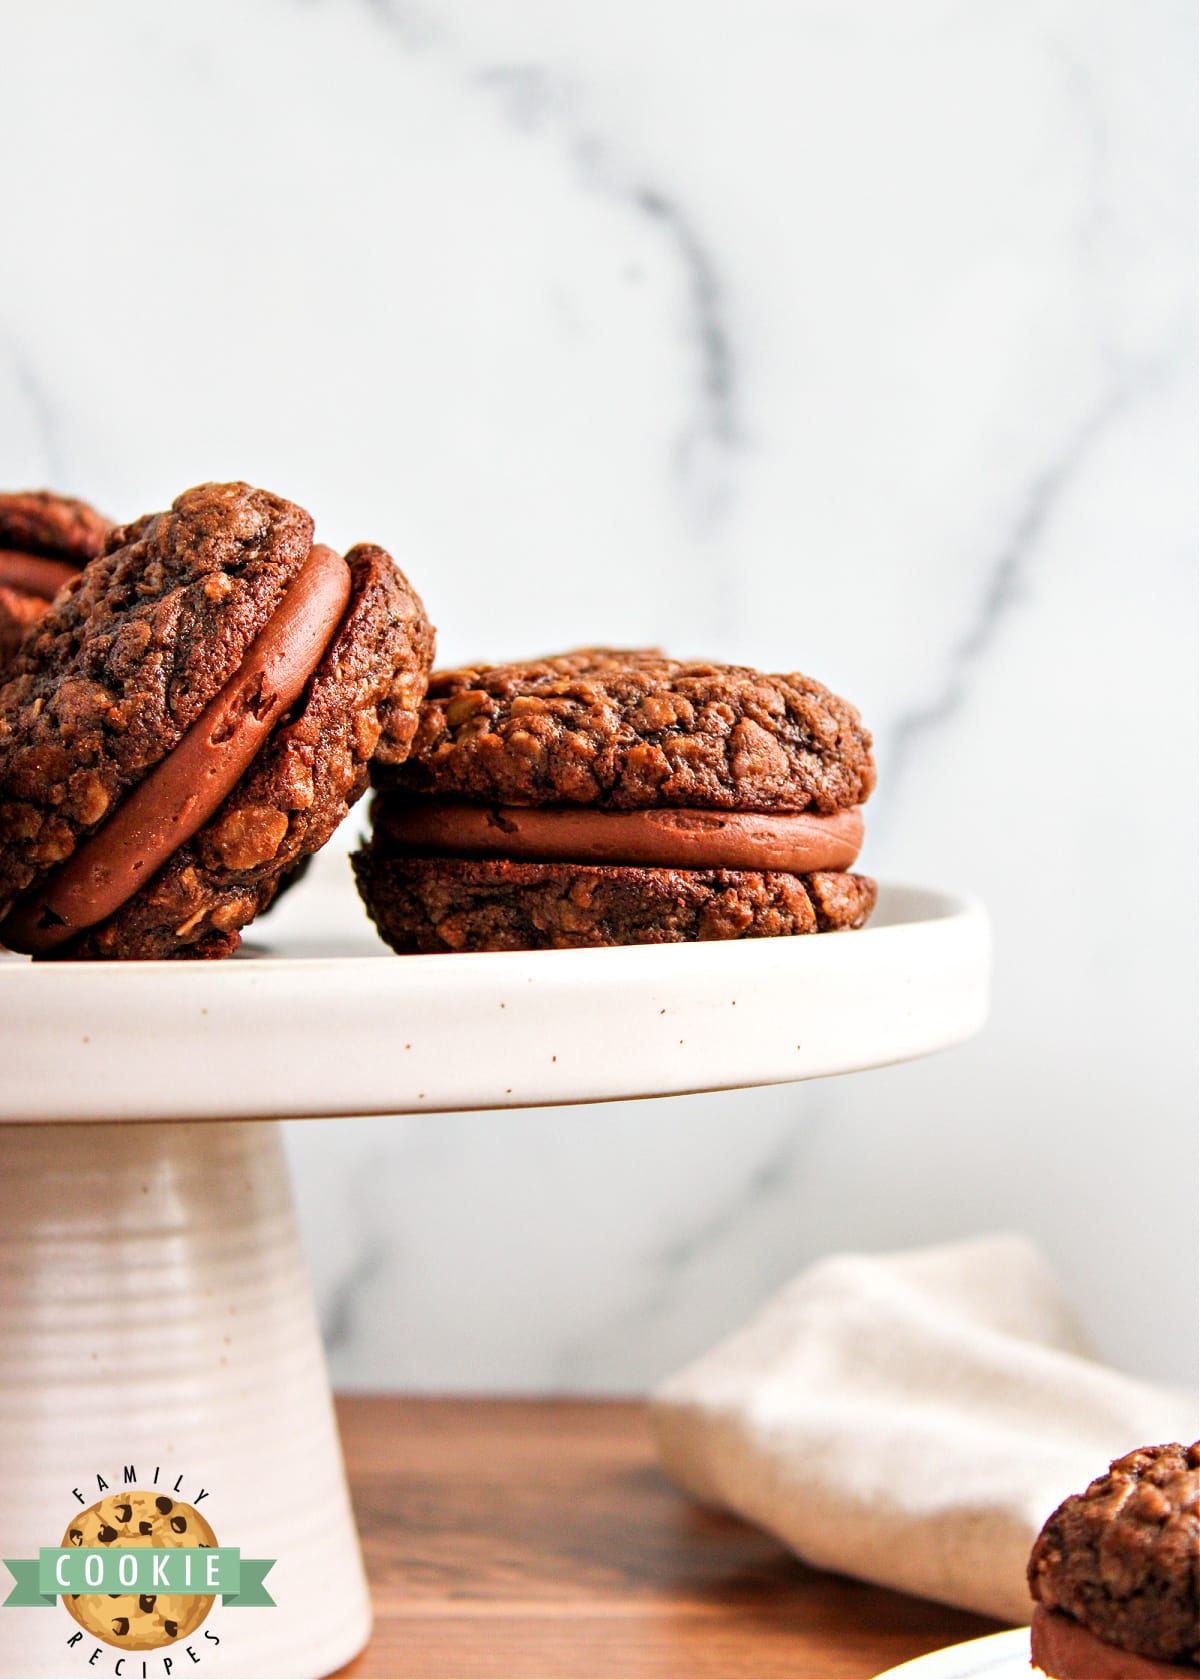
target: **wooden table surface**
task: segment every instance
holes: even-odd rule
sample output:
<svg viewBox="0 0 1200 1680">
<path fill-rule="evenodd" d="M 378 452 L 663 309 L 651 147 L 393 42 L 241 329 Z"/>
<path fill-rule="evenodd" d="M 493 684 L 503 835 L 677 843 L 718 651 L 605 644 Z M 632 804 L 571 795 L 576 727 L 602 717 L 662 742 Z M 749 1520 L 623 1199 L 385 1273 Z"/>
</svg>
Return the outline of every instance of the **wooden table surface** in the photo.
<svg viewBox="0 0 1200 1680">
<path fill-rule="evenodd" d="M 728 1517 L 696 1507 L 657 1470 L 643 1407 L 627 1402 L 430 1400 L 360 1397 L 337 1402 L 344 1448 L 374 1602 L 375 1631 L 368 1649 L 340 1673 L 347 1677 L 598 1680 L 605 1676 L 656 1680 L 787 1676 L 789 1680 L 835 1680 L 874 1674 L 926 1651 L 997 1630 L 981 1618 L 807 1568 L 770 1538 Z"/>
</svg>

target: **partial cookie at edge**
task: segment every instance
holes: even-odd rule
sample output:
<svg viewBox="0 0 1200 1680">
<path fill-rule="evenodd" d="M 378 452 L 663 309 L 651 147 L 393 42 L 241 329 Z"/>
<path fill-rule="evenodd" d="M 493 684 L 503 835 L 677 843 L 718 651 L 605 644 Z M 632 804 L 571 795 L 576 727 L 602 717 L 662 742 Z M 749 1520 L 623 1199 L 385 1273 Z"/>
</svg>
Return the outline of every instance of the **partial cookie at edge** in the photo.
<svg viewBox="0 0 1200 1680">
<path fill-rule="evenodd" d="M 0 492 L 0 556 L 29 557 L 35 567 L 46 560 L 78 569 L 102 552 L 111 524 L 106 518 L 84 502 L 46 490 L 36 491 Z M 19 579 L 5 578 L 0 570 L 0 678 L 16 654 L 31 624 L 44 615 L 49 603 L 45 586 L 29 587 Z"/>
<path fill-rule="evenodd" d="M 1139 1449 L 1113 1461 L 1106 1475 L 1096 1478 L 1082 1494 L 1069 1496 L 1047 1520 L 1031 1552 L 1027 1573 L 1031 1594 L 1039 1604 L 1073 1617 L 1106 1643 L 1161 1661 L 1200 1665 L 1200 1441 L 1187 1448 L 1175 1443 Z"/>
<path fill-rule="evenodd" d="M 112 526 L 110 521 L 85 502 L 47 490 L 34 491 L 0 492 L 0 549 L 8 549 L 35 556 L 71 561 L 81 567 L 102 552 Z"/>
<path fill-rule="evenodd" d="M 47 604 L 37 597 L 0 583 L 0 683 L 5 668 L 15 656 L 30 626 L 45 614 Z"/>
</svg>

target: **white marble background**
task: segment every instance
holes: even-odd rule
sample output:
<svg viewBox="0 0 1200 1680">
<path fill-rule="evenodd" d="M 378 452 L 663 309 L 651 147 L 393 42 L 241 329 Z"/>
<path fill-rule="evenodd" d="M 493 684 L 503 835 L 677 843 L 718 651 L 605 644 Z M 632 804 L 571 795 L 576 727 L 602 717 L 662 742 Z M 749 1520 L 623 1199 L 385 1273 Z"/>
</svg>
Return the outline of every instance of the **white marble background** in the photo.
<svg viewBox="0 0 1200 1680">
<path fill-rule="evenodd" d="M 1181 0 L 212 0 L 203 6 L 77 2 L 4 9 L 0 105 L 0 456 L 5 483 L 57 483 L 128 517 L 207 477 L 248 477 L 304 501 L 327 540 L 381 539 L 416 577 L 440 626 L 442 658 L 519 655 L 602 638 L 809 670 L 857 701 L 877 733 L 882 776 L 864 861 L 882 875 L 975 889 L 993 910 L 998 944 L 994 1021 L 976 1044 L 926 1063 L 807 1087 L 572 1110 L 295 1125 L 290 1130 L 298 1193 L 336 1379 L 347 1385 L 538 1390 L 638 1389 L 711 1340 L 808 1259 L 831 1248 L 906 1246 L 1004 1225 L 1031 1231 L 1078 1295 L 1104 1355 L 1144 1375 L 1192 1379 L 1196 1326 L 1193 9 Z"/>
</svg>

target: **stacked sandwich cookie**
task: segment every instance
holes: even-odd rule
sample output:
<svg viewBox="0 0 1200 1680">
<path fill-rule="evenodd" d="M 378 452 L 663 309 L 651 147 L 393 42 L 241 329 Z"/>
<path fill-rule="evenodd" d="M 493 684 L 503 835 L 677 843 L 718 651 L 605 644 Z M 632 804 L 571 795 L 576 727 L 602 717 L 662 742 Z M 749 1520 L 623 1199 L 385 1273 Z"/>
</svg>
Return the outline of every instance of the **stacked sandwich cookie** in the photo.
<svg viewBox="0 0 1200 1680">
<path fill-rule="evenodd" d="M 374 765 L 373 837 L 353 860 L 361 894 L 382 936 L 400 953 L 592 946 L 806 934 L 861 927 L 875 903 L 875 882 L 850 872 L 862 841 L 861 805 L 875 784 L 870 739 L 855 709 L 810 678 L 670 659 L 658 652 L 591 649 L 530 663 L 434 673 L 411 752 L 403 762 Z"/>
<path fill-rule="evenodd" d="M 366 786 L 371 755 L 387 764 L 403 757 L 415 730 L 433 653 L 433 633 L 419 598 L 383 549 L 361 544 L 343 557 L 313 540 L 313 521 L 302 508 L 268 492 L 237 483 L 203 485 L 180 496 L 170 510 L 109 531 L 104 547 L 29 630 L 0 687 L 0 944 L 42 958 L 221 957 L 237 948 L 241 928 L 269 905 L 283 881 L 326 841 Z"/>
<path fill-rule="evenodd" d="M 111 523 L 82 501 L 45 490 L 0 493 L 0 673 L 11 660 L 30 626 L 43 615 L 57 593 L 79 570 L 102 551 Z"/>
<path fill-rule="evenodd" d="M 531 663 L 430 674 L 434 636 L 419 598 L 382 548 L 361 544 L 344 557 L 315 541 L 310 515 L 284 498 L 239 483 L 197 486 L 166 511 L 114 528 L 83 504 L 44 491 L 0 498 L 0 633 L 9 658 L 0 677 L 0 945 L 44 959 L 218 957 L 236 950 L 242 929 L 300 873 L 373 778 L 377 787 L 372 841 L 354 860 L 361 893 L 383 936 L 400 952 L 592 946 L 804 934 L 862 926 L 874 905 L 875 883 L 851 871 L 863 838 L 860 807 L 875 783 L 870 738 L 854 709 L 809 678 L 597 648 Z"/>
<path fill-rule="evenodd" d="M 1055 1680 L 1171 1680 L 1200 1674 L 1200 1441 L 1186 1447 L 1177 1443 L 1141 1448 L 1118 1459 L 1082 1493 L 1067 1498 L 1049 1518 L 1033 1548 L 1028 1567 L 1029 1588 L 1036 1602 L 1031 1629 L 1031 1651 L 1034 1667 Z"/>
</svg>

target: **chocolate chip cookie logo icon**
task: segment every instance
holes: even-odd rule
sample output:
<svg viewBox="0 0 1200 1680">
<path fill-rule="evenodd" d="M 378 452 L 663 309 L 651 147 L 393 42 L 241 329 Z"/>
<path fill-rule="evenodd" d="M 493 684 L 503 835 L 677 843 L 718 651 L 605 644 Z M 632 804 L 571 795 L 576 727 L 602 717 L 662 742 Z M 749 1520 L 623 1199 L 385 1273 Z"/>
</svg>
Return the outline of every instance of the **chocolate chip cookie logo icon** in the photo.
<svg viewBox="0 0 1200 1680">
<path fill-rule="evenodd" d="M 82 1631 L 68 1637 L 68 1647 L 86 1646 L 85 1635 L 126 1652 L 153 1652 L 199 1634 L 218 1596 L 225 1607 L 275 1607 L 263 1581 L 276 1560 L 245 1558 L 237 1546 L 221 1546 L 209 1521 L 194 1505 L 156 1488 L 124 1487 L 71 1516 L 58 1547 L 43 1547 L 36 1558 L 3 1559 L 15 1582 L 3 1607 L 53 1606 L 58 1598 Z M 190 1668 L 202 1660 L 200 1640 L 185 1646 Z M 222 1641 L 211 1628 L 201 1634 L 210 1651 Z M 162 1672 L 172 1672 L 167 1658 Z"/>
<path fill-rule="evenodd" d="M 139 1490 L 99 1501 L 70 1522 L 62 1538 L 62 1548 L 189 1549 L 214 1550 L 217 1546 L 216 1535 L 204 1517 L 190 1505 Z M 66 1610 L 85 1630 L 101 1640 L 132 1650 L 152 1650 L 186 1637 L 198 1629 L 213 1606 L 216 1595 L 155 1591 L 112 1598 L 106 1595 L 69 1593 L 63 1598 Z"/>
</svg>

